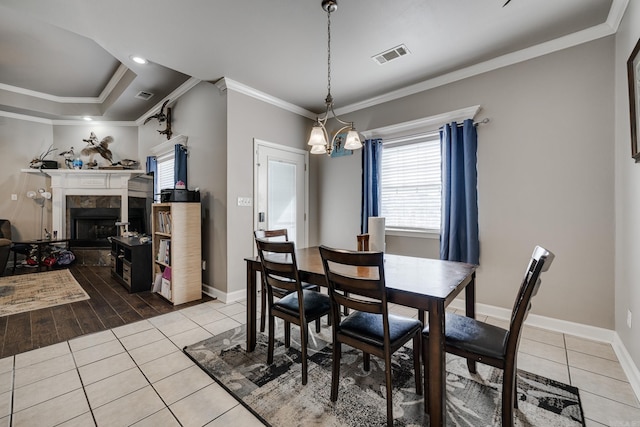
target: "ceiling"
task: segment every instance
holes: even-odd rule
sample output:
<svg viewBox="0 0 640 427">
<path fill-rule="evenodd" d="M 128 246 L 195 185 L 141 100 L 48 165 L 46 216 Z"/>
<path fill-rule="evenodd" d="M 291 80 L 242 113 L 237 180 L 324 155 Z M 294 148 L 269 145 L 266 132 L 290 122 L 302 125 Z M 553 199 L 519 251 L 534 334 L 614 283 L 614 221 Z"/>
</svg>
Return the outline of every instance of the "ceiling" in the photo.
<svg viewBox="0 0 640 427">
<path fill-rule="evenodd" d="M 320 5 L 322 0 L 81 0 L 0 0 L 0 111 L 54 121 L 77 120 L 86 115 L 102 121 L 139 121 L 155 111 L 166 98 L 174 98 L 200 80 L 214 82 L 223 78 L 310 114 L 322 112 L 327 91 L 327 17 Z M 338 10 L 331 15 L 332 60 L 331 89 L 338 111 L 344 111 L 424 89 L 615 33 L 629 0 L 512 0 L 504 6 L 505 0 L 340 0 Z M 371 57 L 403 43 L 411 53 L 379 66 Z M 130 56 L 141 55 L 151 63 L 138 66 Z M 155 94 L 148 100 L 134 98 L 140 90 Z"/>
</svg>

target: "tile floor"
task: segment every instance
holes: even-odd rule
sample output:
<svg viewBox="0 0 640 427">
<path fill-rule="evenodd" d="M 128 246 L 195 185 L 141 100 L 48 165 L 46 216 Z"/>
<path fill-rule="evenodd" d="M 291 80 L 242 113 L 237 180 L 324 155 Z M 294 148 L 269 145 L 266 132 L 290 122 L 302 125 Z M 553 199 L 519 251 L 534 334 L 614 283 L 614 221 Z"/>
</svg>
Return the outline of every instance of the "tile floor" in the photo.
<svg viewBox="0 0 640 427">
<path fill-rule="evenodd" d="M 193 307 L 9 357 L 0 360 L 0 426 L 191 426 L 262 425 L 258 420 L 195 365 L 180 351 L 183 347 L 245 323 L 246 309 L 244 303 L 224 304 L 214 300 Z M 579 389 L 588 426 L 640 426 L 640 406 L 610 345 L 555 332 L 525 326 L 520 348 L 519 365 L 522 369 L 575 385 Z M 415 315 L 415 311 L 400 307 L 393 307 L 396 313 Z M 500 319 L 480 319 L 504 326 Z"/>
</svg>

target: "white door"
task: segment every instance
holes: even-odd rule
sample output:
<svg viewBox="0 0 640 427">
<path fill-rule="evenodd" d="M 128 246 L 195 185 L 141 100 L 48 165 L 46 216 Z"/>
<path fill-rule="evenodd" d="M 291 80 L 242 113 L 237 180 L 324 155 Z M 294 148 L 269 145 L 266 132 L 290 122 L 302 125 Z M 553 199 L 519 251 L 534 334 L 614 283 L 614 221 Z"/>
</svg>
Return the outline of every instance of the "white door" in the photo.
<svg viewBox="0 0 640 427">
<path fill-rule="evenodd" d="M 254 139 L 255 155 L 255 198 L 254 225 L 256 229 L 276 229 L 287 228 L 289 241 L 294 241 L 297 247 L 306 247 L 308 230 L 306 219 L 306 214 L 308 207 L 307 195 L 308 187 L 308 172 L 306 168 L 309 152 Z"/>
</svg>

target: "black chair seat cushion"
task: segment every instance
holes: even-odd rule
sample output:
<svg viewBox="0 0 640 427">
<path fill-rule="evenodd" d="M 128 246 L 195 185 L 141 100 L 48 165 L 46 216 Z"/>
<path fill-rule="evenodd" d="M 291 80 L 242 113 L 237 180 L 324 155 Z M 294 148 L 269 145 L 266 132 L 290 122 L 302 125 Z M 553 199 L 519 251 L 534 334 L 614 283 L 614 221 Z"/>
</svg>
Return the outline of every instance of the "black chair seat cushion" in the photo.
<svg viewBox="0 0 640 427">
<path fill-rule="evenodd" d="M 305 315 L 306 319 L 313 319 L 321 317 L 330 311 L 330 300 L 328 295 L 308 289 L 303 289 L 303 296 Z M 281 299 L 273 303 L 273 308 L 294 316 L 299 316 L 299 310 L 298 297 L 297 293 L 293 292 L 285 296 Z"/>
<path fill-rule="evenodd" d="M 281 298 L 292 292 L 285 289 L 282 289 L 274 286 L 272 289 L 273 292 L 275 297 Z M 302 288 L 308 290 L 319 291 L 320 289 L 318 285 L 313 284 L 305 282 L 302 282 Z"/>
<path fill-rule="evenodd" d="M 459 349 L 498 359 L 504 359 L 506 356 L 506 348 L 509 331 L 502 328 L 467 317 L 450 313 L 446 313 L 445 320 L 445 335 L 447 345 Z M 429 335 L 429 327 L 427 326 L 423 331 L 423 334 L 427 339 Z"/>
<path fill-rule="evenodd" d="M 383 321 L 382 315 L 357 311 L 354 311 L 339 324 L 339 331 L 343 334 L 365 342 L 372 345 L 382 348 L 384 340 Z M 416 319 L 388 314 L 390 341 L 392 347 L 400 341 L 407 342 L 407 337 L 422 329 L 422 323 Z"/>
</svg>

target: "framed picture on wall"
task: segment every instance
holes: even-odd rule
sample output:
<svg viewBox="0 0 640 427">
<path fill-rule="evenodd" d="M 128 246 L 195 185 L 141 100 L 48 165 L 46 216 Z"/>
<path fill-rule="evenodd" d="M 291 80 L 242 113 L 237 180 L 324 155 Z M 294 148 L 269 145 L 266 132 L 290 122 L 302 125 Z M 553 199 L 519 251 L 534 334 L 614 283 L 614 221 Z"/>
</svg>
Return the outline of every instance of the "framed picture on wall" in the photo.
<svg viewBox="0 0 640 427">
<path fill-rule="evenodd" d="M 640 130 L 640 116 L 639 118 L 640 108 L 640 39 L 635 46 L 627 62 L 627 66 L 629 93 L 630 116 L 631 132 L 631 153 L 636 162 L 640 162 L 640 154 L 638 151 L 638 133 Z"/>
</svg>

